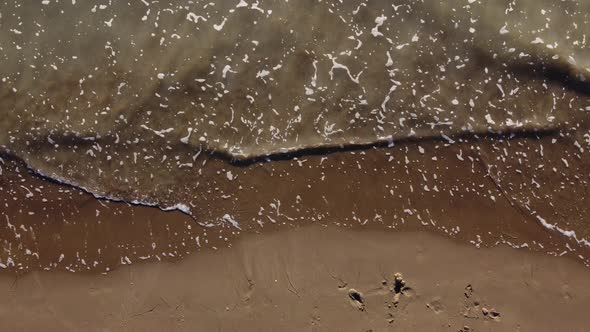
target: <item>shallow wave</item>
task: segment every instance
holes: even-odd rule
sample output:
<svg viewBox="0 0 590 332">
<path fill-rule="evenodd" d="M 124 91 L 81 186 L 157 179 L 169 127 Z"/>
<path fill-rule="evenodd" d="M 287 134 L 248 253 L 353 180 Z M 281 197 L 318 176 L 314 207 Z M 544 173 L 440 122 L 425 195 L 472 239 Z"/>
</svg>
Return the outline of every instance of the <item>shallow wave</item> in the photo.
<svg viewBox="0 0 590 332">
<path fill-rule="evenodd" d="M 448 1 L 444 3 L 407 1 L 403 2 L 309 1 L 219 2 L 194 1 L 175 5 L 147 2 L 100 4 L 96 2 L 39 4 L 15 2 L 2 4 L 0 46 L 2 53 L 0 96 L 3 117 L 0 123 L 0 143 L 42 175 L 75 185 L 97 195 L 141 202 L 178 202 L 164 187 L 182 180 L 183 169 L 203 169 L 206 154 L 244 163 L 342 148 L 367 148 L 405 140 L 439 138 L 449 143 L 463 135 L 489 135 L 546 132 L 572 128 L 586 122 L 590 104 L 590 59 L 586 39 L 590 4 L 583 2 L 528 1 L 510 2 Z"/>
</svg>

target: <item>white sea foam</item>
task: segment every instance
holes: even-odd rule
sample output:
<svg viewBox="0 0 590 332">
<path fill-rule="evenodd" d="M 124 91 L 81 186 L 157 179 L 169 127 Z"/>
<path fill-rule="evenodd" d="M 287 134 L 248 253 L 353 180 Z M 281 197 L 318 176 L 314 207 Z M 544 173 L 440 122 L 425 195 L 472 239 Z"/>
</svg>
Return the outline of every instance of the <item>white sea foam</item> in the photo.
<svg viewBox="0 0 590 332">
<path fill-rule="evenodd" d="M 37 169 L 32 168 L 31 166 L 27 164 L 27 169 L 34 174 L 43 178 L 57 182 L 82 191 L 93 196 L 97 199 L 116 202 L 126 203 L 137 206 L 154 207 L 166 212 L 179 211 L 193 218 L 192 212 L 189 206 L 183 203 L 179 203 L 169 206 L 163 206 L 157 203 L 143 200 L 131 200 L 97 193 L 87 188 L 72 181 L 56 175 L 49 175 Z"/>
<path fill-rule="evenodd" d="M 578 244 L 590 247 L 590 241 L 587 240 L 583 238 L 579 239 L 576 234 L 575 231 L 570 230 L 566 230 L 560 227 L 556 224 L 552 224 L 548 223 L 545 219 L 538 215 L 536 217 L 539 222 L 546 228 L 550 230 L 555 231 L 567 237 L 572 239 L 578 243 Z"/>
</svg>

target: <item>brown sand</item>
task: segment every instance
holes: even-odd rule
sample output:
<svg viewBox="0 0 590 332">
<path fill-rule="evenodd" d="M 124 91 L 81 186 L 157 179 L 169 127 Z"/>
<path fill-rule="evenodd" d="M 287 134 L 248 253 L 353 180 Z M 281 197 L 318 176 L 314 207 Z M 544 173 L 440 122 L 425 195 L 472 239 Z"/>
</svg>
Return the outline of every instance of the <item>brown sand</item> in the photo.
<svg viewBox="0 0 590 332">
<path fill-rule="evenodd" d="M 450 1 L 268 1 L 245 8 L 243 3 L 195 0 L 179 7 L 163 2 L 115 2 L 97 8 L 92 2 L 45 1 L 43 5 L 16 1 L 4 3 L 0 20 L 3 64 L 0 68 L 0 260 L 0 331 L 25 330 L 386 330 L 582 330 L 588 300 L 590 255 L 590 158 L 589 54 L 586 40 L 590 3 L 543 0 L 521 0 L 517 2 Z M 170 214 L 153 207 L 178 209 Z"/>
<path fill-rule="evenodd" d="M 296 159 L 238 166 L 211 158 L 208 171 L 195 198 L 195 219 L 179 213 L 98 200 L 84 192 L 31 175 L 20 161 L 4 155 L 0 180 L 0 259 L 7 267 L 0 270 L 0 326 L 2 331 L 46 330 L 51 331 L 143 331 L 148 330 L 251 331 L 365 331 L 372 330 L 527 331 L 584 330 L 585 310 L 590 303 L 590 271 L 587 267 L 588 248 L 539 224 L 533 216 L 540 213 L 550 221 L 578 231 L 578 236 L 587 238 L 585 195 L 588 164 L 575 157 L 575 147 L 569 139 L 551 137 L 464 141 L 449 145 L 436 141 L 402 144 L 389 148 L 306 156 Z M 394 274 L 402 272 L 407 288 L 394 292 Z M 238 220 L 240 229 L 220 219 L 226 213 Z M 237 176 L 230 182 L 224 175 L 228 170 Z M 528 247 L 518 250 L 510 248 L 526 243 Z M 520 156 L 526 156 L 528 163 L 520 164 Z M 544 146 L 545 156 L 539 156 L 540 146 Z M 569 167 L 559 166 L 566 157 Z M 213 221 L 216 227 L 202 226 Z"/>
<path fill-rule="evenodd" d="M 3 275 L 0 279 L 0 319 L 4 331 L 137 331 L 158 330 L 191 331 L 384 331 L 582 331 L 587 320 L 586 310 L 590 304 L 590 270 L 571 260 L 506 248 L 478 249 L 426 234 L 345 230 L 333 227 L 312 226 L 242 239 L 233 248 L 193 255 L 178 263 L 155 263 L 132 265 L 104 275 L 91 275 L 49 272 L 35 272 L 19 278 Z M 400 293 L 397 305 L 393 303 L 395 296 L 391 289 L 396 271 L 402 273 L 407 287 Z M 363 306 L 357 305 L 348 294 L 351 288 L 362 294 Z"/>
<path fill-rule="evenodd" d="M 578 149 L 572 140 L 555 135 L 540 138 L 488 139 L 483 140 L 467 139 L 452 145 L 437 141 L 400 144 L 390 148 L 338 152 L 242 166 L 229 164 L 211 157 L 204 175 L 187 174 L 186 183 L 200 183 L 193 192 L 194 220 L 180 212 L 168 213 L 153 208 L 101 201 L 77 189 L 53 183 L 29 174 L 21 162 L 4 156 L 3 174 L 0 178 L 0 261 L 11 271 L 22 273 L 30 270 L 109 271 L 122 264 L 141 261 L 172 261 L 204 248 L 219 248 L 231 246 L 234 239 L 243 235 L 312 224 L 379 230 L 428 231 L 478 246 L 508 245 L 558 255 L 573 257 L 587 265 L 590 248 L 542 225 L 537 216 L 566 230 L 575 230 L 578 239 L 589 239 L 590 229 L 585 221 L 590 204 L 589 185 L 590 163 L 577 155 Z M 225 176 L 230 171 L 234 178 L 230 180 Z M 239 224 L 234 226 L 225 215 Z"/>
</svg>

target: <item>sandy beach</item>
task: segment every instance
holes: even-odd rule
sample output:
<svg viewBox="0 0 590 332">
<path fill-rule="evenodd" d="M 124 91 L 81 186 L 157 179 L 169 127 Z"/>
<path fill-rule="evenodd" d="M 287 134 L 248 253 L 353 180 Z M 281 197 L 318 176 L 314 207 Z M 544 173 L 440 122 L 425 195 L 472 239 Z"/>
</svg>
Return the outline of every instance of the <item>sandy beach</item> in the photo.
<svg viewBox="0 0 590 332">
<path fill-rule="evenodd" d="M 590 2 L 581 0 L 480 1 L 348 0 L 116 1 L 5 1 L 0 8 L 0 331 L 587 331 L 590 283 Z"/>
<path fill-rule="evenodd" d="M 300 158 L 309 164 L 335 161 L 347 171 L 320 172 L 310 167 L 297 174 L 297 159 L 245 166 L 220 165 L 236 174 L 238 184 L 251 190 L 232 193 L 234 207 L 230 211 L 226 200 L 210 200 L 203 214 L 220 221 L 218 227 L 204 226 L 185 214 L 101 200 L 75 188 L 43 179 L 27 170 L 23 162 L 5 155 L 3 161 L 2 189 L 4 247 L 0 285 L 4 296 L 0 302 L 0 319 L 6 330 L 139 331 L 158 329 L 189 331 L 343 331 L 427 330 L 432 331 L 582 331 L 587 320 L 584 309 L 590 304 L 590 272 L 586 264 L 587 248 L 544 227 L 511 204 L 485 172 L 485 168 L 474 168 L 455 157 L 460 146 L 434 147 L 441 143 L 421 143 L 422 154 L 412 142 L 391 149 L 357 152 L 337 152 L 328 159 L 321 155 Z M 448 166 L 437 172 L 440 189 L 461 174 L 461 183 L 489 193 L 453 200 L 453 196 L 424 196 L 425 191 L 405 191 L 407 201 L 371 194 L 377 186 L 357 167 L 360 156 L 365 167 L 387 167 L 390 154 L 412 148 L 417 150 L 410 157 L 447 161 Z M 325 176 L 329 192 L 307 191 L 317 195 L 306 205 L 295 205 L 302 191 L 284 189 L 290 182 L 297 186 L 316 175 Z M 387 177 L 395 189 L 423 186 L 422 169 L 412 169 Z M 557 205 L 563 209 L 585 187 L 570 185 Z M 377 211 L 393 216 L 393 222 L 385 220 L 366 222 L 361 218 Z M 267 196 L 272 213 L 250 208 L 255 200 L 261 204 Z M 344 191 L 340 189 L 351 177 L 360 189 Z M 282 168 L 301 180 L 285 182 Z M 404 282 L 395 284 L 398 272 Z M 229 212 L 232 220 L 223 220 Z M 509 197 L 518 197 L 513 190 Z M 499 197 L 495 202 L 488 195 Z"/>
<path fill-rule="evenodd" d="M 202 331 L 554 331 L 583 331 L 587 322 L 586 308 L 590 305 L 590 271 L 571 259 L 557 258 L 502 246 L 491 249 L 478 249 L 425 233 L 355 231 L 332 227 L 309 226 L 270 234 L 250 236 L 237 242 L 233 247 L 192 255 L 176 263 L 135 264 L 107 274 L 33 272 L 21 277 L 0 276 L 0 286 L 3 296 L 0 302 L 0 317 L 5 330 L 16 331 L 35 330 L 56 331 L 143 331 L 147 330 Z M 405 284 L 396 294 L 395 273 L 402 273 Z M 361 294 L 360 302 L 351 298 L 350 291 Z"/>
</svg>

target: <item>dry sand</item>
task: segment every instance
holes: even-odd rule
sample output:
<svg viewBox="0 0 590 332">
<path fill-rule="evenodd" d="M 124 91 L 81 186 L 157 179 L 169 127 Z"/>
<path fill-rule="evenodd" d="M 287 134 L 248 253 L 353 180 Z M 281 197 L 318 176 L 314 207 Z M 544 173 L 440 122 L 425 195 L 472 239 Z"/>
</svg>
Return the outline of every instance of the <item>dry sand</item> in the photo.
<svg viewBox="0 0 590 332">
<path fill-rule="evenodd" d="M 577 262 L 505 247 L 478 249 L 425 233 L 356 231 L 330 227 L 311 226 L 298 229 L 244 237 L 232 247 L 194 254 L 177 263 L 151 263 L 131 265 L 105 275 L 55 272 L 33 272 L 19 278 L 5 274 L 0 277 L 0 319 L 4 331 L 146 331 L 151 330 L 190 331 L 552 331 L 583 331 L 588 320 L 586 310 L 590 304 L 590 271 Z M 396 297 L 394 273 L 402 273 L 406 284 Z M 351 298 L 351 289 L 361 293 L 362 305 Z"/>
</svg>

